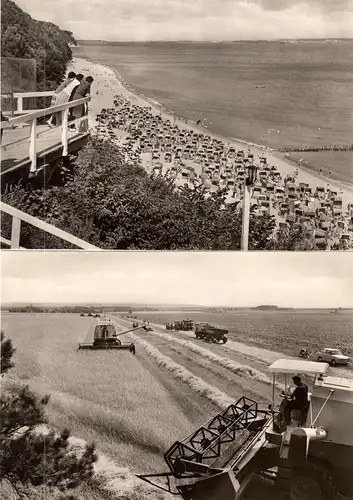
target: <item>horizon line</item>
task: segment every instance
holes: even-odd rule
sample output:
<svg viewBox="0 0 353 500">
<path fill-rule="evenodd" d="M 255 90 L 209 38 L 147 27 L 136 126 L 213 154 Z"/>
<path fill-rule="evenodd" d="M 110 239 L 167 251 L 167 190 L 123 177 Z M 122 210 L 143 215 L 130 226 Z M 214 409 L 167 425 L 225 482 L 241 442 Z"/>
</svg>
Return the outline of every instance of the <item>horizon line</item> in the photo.
<svg viewBox="0 0 353 500">
<path fill-rule="evenodd" d="M 124 307 L 132 309 L 140 307 L 147 307 L 151 308 L 155 307 L 160 309 L 163 308 L 174 307 L 186 308 L 221 309 L 232 309 L 239 308 L 244 309 L 262 307 L 275 307 L 281 309 L 339 309 L 348 310 L 353 309 L 353 305 L 349 307 L 333 306 L 283 306 L 275 304 L 242 305 L 213 305 L 191 304 L 169 304 L 147 303 L 123 303 L 97 302 L 72 302 L 68 303 L 64 302 L 11 302 L 7 303 L 2 303 L 0 308 L 9 307 L 14 307 L 18 306 L 23 307 L 35 306 L 50 307 L 73 307 L 77 306 Z"/>
<path fill-rule="evenodd" d="M 318 40 L 323 41 L 345 41 L 352 40 L 353 42 L 353 37 L 329 37 L 307 38 L 298 37 L 298 38 L 292 37 L 294 38 L 265 38 L 237 39 L 227 40 L 223 39 L 217 40 L 203 40 L 181 39 L 152 40 L 148 39 L 144 40 L 135 40 L 131 39 L 117 40 L 106 40 L 100 39 L 80 38 L 74 39 L 78 42 L 81 41 L 112 43 L 223 43 L 246 42 L 275 42 L 298 41 L 314 41 Z"/>
</svg>

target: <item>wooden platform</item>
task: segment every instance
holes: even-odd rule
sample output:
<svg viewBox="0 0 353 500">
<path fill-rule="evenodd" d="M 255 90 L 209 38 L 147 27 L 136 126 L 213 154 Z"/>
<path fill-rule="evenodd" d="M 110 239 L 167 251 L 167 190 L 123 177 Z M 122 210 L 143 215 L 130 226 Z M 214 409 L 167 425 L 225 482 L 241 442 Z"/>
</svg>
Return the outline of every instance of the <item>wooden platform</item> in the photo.
<svg viewBox="0 0 353 500">
<path fill-rule="evenodd" d="M 48 92 L 33 92 L 31 93 L 20 93 L 14 94 L 17 100 L 17 108 L 14 112 L 14 116 L 8 117 L 8 121 L 1 121 L 1 127 L 3 134 L 1 145 L 1 183 L 2 191 L 7 185 L 20 181 L 26 181 L 30 178 L 37 178 L 44 177 L 44 181 L 48 180 L 61 159 L 67 160 L 71 154 L 81 148 L 88 140 L 90 134 L 88 130 L 88 114 L 69 122 L 70 108 L 82 105 L 89 105 L 90 96 L 43 109 L 23 111 L 22 98 L 47 96 Z M 60 114 L 62 125 L 51 128 L 44 122 L 51 114 Z M 68 127 L 69 123 L 77 126 L 82 133 L 71 131 Z"/>
<path fill-rule="evenodd" d="M 29 156 L 29 138 L 30 128 L 27 126 L 21 128 L 10 129 L 4 130 L 1 148 L 1 177 L 2 183 L 6 183 L 17 180 L 24 175 L 29 173 L 31 162 Z M 50 128 L 46 125 L 37 125 L 37 138 L 36 142 L 38 169 L 62 157 L 61 131 L 60 127 Z M 87 141 L 89 136 L 89 132 L 77 133 L 70 131 L 68 133 L 68 152 L 73 153 L 82 147 Z"/>
</svg>

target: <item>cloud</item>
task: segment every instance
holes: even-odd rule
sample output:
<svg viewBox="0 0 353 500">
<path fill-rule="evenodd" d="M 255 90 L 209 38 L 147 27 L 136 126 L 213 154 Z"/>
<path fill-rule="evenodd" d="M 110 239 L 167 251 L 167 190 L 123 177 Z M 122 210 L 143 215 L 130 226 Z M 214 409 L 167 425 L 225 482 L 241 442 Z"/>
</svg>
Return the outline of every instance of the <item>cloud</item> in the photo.
<svg viewBox="0 0 353 500">
<path fill-rule="evenodd" d="M 63 0 L 59 3 L 53 0 L 17 0 L 19 6 L 36 18 L 54 22 L 64 29 L 71 29 L 78 39 L 131 40 L 137 41 L 148 40 L 171 40 L 186 39 L 199 41 L 251 39 L 351 37 L 353 33 L 353 0 L 173 0 L 99 0 Z"/>
</svg>

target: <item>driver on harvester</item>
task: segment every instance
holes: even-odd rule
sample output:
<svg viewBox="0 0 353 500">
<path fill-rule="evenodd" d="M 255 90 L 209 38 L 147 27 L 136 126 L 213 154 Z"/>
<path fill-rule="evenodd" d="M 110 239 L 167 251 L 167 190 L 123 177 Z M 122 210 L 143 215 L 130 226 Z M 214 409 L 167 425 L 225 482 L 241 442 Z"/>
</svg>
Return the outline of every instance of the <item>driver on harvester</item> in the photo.
<svg viewBox="0 0 353 500">
<path fill-rule="evenodd" d="M 303 418 L 307 410 L 309 404 L 308 397 L 308 388 L 301 380 L 300 376 L 294 376 L 292 379 L 296 387 L 292 394 L 291 393 L 290 399 L 287 404 L 285 408 L 285 417 L 287 425 L 291 423 L 291 411 L 296 410 L 300 411 Z"/>
</svg>

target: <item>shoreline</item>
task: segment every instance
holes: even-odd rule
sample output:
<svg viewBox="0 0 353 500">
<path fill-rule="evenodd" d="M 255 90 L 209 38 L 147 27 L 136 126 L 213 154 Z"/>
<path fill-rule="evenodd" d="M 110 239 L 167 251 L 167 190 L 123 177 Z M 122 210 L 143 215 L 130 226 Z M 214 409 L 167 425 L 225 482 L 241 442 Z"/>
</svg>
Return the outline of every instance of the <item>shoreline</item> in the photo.
<svg viewBox="0 0 353 500">
<path fill-rule="evenodd" d="M 339 192 L 342 197 L 343 205 L 346 209 L 348 204 L 353 202 L 353 184 L 323 176 L 308 166 L 298 165 L 296 161 L 286 157 L 284 152 L 262 145 L 236 138 L 222 136 L 202 125 L 198 125 L 193 121 L 178 117 L 174 112 L 168 109 L 162 104 L 147 96 L 140 94 L 129 85 L 118 71 L 107 66 L 74 56 L 68 67 L 84 74 L 91 74 L 94 78 L 92 98 L 90 109 L 92 117 L 90 125 L 94 128 L 96 123 L 96 116 L 105 108 L 114 108 L 114 95 L 121 94 L 133 104 L 150 108 L 167 120 L 171 120 L 187 129 L 198 132 L 219 140 L 238 149 L 247 149 L 257 157 L 266 154 L 269 164 L 275 165 L 284 177 L 298 171 L 297 182 L 303 182 L 308 184 L 314 189 L 318 186 L 327 186 Z"/>
</svg>

